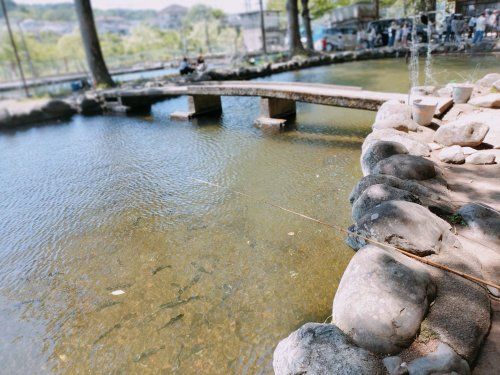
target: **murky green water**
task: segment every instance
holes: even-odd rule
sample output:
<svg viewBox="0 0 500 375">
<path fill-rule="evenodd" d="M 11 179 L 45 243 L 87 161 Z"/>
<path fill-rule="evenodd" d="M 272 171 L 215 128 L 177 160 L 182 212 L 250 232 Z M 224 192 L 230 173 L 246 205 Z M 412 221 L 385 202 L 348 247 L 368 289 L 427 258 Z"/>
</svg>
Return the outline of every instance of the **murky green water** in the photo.
<svg viewBox="0 0 500 375">
<path fill-rule="evenodd" d="M 326 321 L 339 279 L 352 254 L 339 234 L 262 204 L 194 181 L 194 177 L 226 185 L 342 226 L 350 225 L 349 191 L 361 176 L 359 161 L 361 142 L 369 130 L 374 113 L 299 104 L 295 130 L 282 133 L 264 132 L 251 126 L 259 111 L 257 98 L 223 98 L 224 116 L 190 123 L 169 121 L 169 112 L 187 108 L 185 97 L 156 104 L 150 117 L 76 117 L 71 121 L 0 134 L 0 347 L 1 373 L 15 374 L 38 373 L 172 373 L 187 374 L 270 373 L 273 350 L 278 341 L 306 321 Z M 405 92 L 407 85 L 407 71 L 403 61 L 392 60 L 335 65 L 273 76 L 269 79 L 361 85 L 370 89 Z M 447 67 L 446 81 L 457 72 L 468 75 L 480 62 L 478 77 L 498 63 L 495 57 L 473 60 L 442 58 L 435 65 Z M 124 295 L 111 295 L 114 290 L 124 290 Z"/>
</svg>

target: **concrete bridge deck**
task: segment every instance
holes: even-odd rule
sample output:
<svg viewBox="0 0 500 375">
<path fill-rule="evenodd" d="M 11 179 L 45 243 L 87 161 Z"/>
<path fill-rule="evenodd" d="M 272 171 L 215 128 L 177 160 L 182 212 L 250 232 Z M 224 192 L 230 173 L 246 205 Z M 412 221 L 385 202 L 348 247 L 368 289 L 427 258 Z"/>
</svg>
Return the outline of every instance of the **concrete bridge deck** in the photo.
<svg viewBox="0 0 500 375">
<path fill-rule="evenodd" d="M 189 95 L 189 113 L 175 113 L 174 117 L 188 118 L 209 113 L 222 111 L 220 96 L 252 96 L 261 98 L 261 118 L 277 119 L 291 115 L 295 113 L 295 103 L 300 102 L 374 111 L 378 109 L 383 102 L 390 100 L 395 100 L 406 103 L 408 99 L 408 94 L 381 92 L 364 90 L 360 87 L 307 83 L 240 81 L 226 81 L 178 86 L 168 86 L 156 88 L 125 90 L 111 90 L 100 93 L 107 100 L 118 100 L 123 106 L 131 108 L 145 108 L 156 102 L 175 96 Z M 436 115 L 442 115 L 452 104 L 452 99 L 448 98 L 413 95 L 411 100 L 421 99 L 427 102 L 437 102 Z"/>
</svg>

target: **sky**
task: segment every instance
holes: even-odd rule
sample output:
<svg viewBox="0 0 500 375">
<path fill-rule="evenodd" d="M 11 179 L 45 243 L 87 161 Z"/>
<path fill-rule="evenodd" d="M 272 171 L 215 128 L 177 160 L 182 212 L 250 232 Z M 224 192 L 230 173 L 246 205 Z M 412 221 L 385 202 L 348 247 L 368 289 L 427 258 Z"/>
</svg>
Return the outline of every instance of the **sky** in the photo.
<svg viewBox="0 0 500 375">
<path fill-rule="evenodd" d="M 246 11 L 245 4 L 248 0 L 91 0 L 92 5 L 94 8 L 105 9 L 117 8 L 138 9 L 153 9 L 158 10 L 173 4 L 180 4 L 188 7 L 199 3 L 222 9 L 227 13 L 236 13 Z M 72 0 L 13 0 L 17 3 L 38 4 L 56 3 L 67 2 L 72 2 Z M 249 0 L 253 10 L 257 10 L 258 0 Z"/>
</svg>

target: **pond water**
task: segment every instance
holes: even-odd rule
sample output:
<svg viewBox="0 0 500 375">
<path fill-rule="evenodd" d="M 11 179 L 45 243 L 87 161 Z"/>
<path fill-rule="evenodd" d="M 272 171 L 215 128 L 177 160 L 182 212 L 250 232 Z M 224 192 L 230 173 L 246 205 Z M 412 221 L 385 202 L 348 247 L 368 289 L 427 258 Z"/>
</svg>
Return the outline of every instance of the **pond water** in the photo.
<svg viewBox="0 0 500 375">
<path fill-rule="evenodd" d="M 328 321 L 335 290 L 352 253 L 336 232 L 230 192 L 201 184 L 191 178 L 199 178 L 237 189 L 321 219 L 347 227 L 351 221 L 347 196 L 361 175 L 359 160 L 361 143 L 368 132 L 375 113 L 361 111 L 300 104 L 294 128 L 282 133 L 260 131 L 251 125 L 258 114 L 258 98 L 223 98 L 224 115 L 190 122 L 170 121 L 169 112 L 187 109 L 187 98 L 176 98 L 155 105 L 148 117 L 101 116 L 85 118 L 77 116 L 68 123 L 47 125 L 0 133 L 0 327 L 0 358 L 3 372 L 11 374 L 42 373 L 119 373 L 240 374 L 271 373 L 273 351 L 278 341 L 307 321 Z M 369 89 L 405 92 L 409 83 L 404 59 L 335 65 L 276 75 L 266 80 L 304 81 L 359 85 Z M 458 74 L 477 74 L 477 78 L 498 64 L 495 57 L 477 59 L 434 59 L 447 82 Z"/>
</svg>

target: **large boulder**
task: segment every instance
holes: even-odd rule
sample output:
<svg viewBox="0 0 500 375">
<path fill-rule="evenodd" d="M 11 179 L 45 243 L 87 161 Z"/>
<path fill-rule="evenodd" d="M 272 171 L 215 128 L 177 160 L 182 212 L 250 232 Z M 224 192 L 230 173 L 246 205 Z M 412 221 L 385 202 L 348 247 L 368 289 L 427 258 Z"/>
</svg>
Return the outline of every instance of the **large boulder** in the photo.
<svg viewBox="0 0 500 375">
<path fill-rule="evenodd" d="M 420 198 L 428 198 L 434 200 L 439 200 L 441 195 L 422 185 L 417 182 L 408 180 L 403 180 L 395 176 L 378 174 L 372 174 L 364 177 L 358 182 L 349 195 L 349 200 L 352 205 L 368 187 L 377 184 L 385 184 L 400 189 L 405 190 Z"/>
<path fill-rule="evenodd" d="M 449 202 L 447 189 L 438 178 L 434 179 L 422 181 L 403 180 L 394 176 L 377 174 L 372 174 L 362 178 L 353 189 L 349 197 L 349 201 L 353 204 L 369 186 L 377 184 L 384 184 L 399 189 L 407 191 L 419 198 L 421 204 L 429 208 L 432 212 L 447 215 L 453 214 L 456 210 L 455 205 Z"/>
<path fill-rule="evenodd" d="M 354 203 L 352 209 L 352 217 L 354 221 L 361 219 L 364 215 L 374 207 L 382 202 L 386 201 L 395 200 L 406 201 L 420 204 L 421 202 L 419 198 L 413 194 L 405 190 L 399 189 L 386 184 L 375 184 L 367 188 Z"/>
<path fill-rule="evenodd" d="M 477 238 L 483 238 L 494 243 L 498 249 L 497 251 L 500 255 L 500 213 L 490 206 L 480 203 L 470 203 L 463 206 L 458 210 L 458 214 L 462 217 L 467 225 L 473 232 Z"/>
<path fill-rule="evenodd" d="M 446 163 L 457 164 L 463 164 L 465 161 L 465 156 L 462 150 L 462 147 L 457 145 L 447 147 L 443 149 L 440 151 L 438 156 L 439 160 Z"/>
<path fill-rule="evenodd" d="M 479 86 L 483 86 L 484 87 L 489 88 L 493 85 L 495 81 L 500 80 L 500 74 L 498 73 L 490 73 L 488 74 L 487 74 L 482 78 L 477 81 L 476 82 L 475 84 Z"/>
<path fill-rule="evenodd" d="M 389 118 L 393 116 L 397 116 L 402 115 L 407 117 L 405 118 L 411 119 L 411 107 L 406 104 L 400 102 L 396 100 L 390 100 L 383 103 L 378 110 L 376 115 L 375 122 Z"/>
<path fill-rule="evenodd" d="M 375 143 L 368 147 L 361 157 L 361 165 L 364 176 L 371 174 L 372 170 L 378 162 L 384 159 L 393 155 L 400 154 L 408 154 L 406 147 L 399 143 L 393 142 L 384 141 L 380 141 Z"/>
<path fill-rule="evenodd" d="M 354 345 L 351 341 L 339 328 L 332 324 L 307 323 L 278 343 L 273 356 L 273 368 L 276 375 L 324 374 L 367 375 L 375 375 L 384 373 L 381 361 L 368 351 Z"/>
<path fill-rule="evenodd" d="M 490 327 L 490 303 L 487 290 L 483 286 L 443 270 L 431 267 L 429 271 L 437 287 L 438 292 L 433 304 L 425 320 L 425 326 L 432 335 L 448 345 L 459 355 L 471 364 L 473 364 Z M 459 246 L 452 248 L 444 248 L 440 253 L 429 256 L 429 260 L 467 274 L 477 277 L 482 277 L 481 266 L 475 255 Z"/>
<path fill-rule="evenodd" d="M 422 357 L 415 359 L 409 363 L 405 363 L 398 357 L 386 357 L 383 361 L 390 375 L 410 374 L 415 375 L 447 374 L 468 375 L 470 374 L 470 368 L 467 362 L 463 359 L 447 345 L 443 343 L 439 343 L 436 350 Z"/>
<path fill-rule="evenodd" d="M 411 344 L 416 336 L 430 304 L 435 295 L 436 289 L 423 265 L 393 250 L 368 245 L 357 252 L 350 262 L 344 273 L 334 298 L 332 315 L 334 323 L 344 332 L 351 337 L 357 345 L 376 353 L 387 354 L 397 353 Z"/>
<path fill-rule="evenodd" d="M 430 149 L 428 145 L 424 143 L 412 138 L 409 134 L 393 129 L 383 129 L 379 130 L 375 130 L 366 137 L 363 143 L 362 148 L 362 153 L 370 146 L 374 143 L 378 141 L 389 141 L 399 143 L 406 147 L 409 153 L 409 154 L 421 156 L 430 156 Z"/>
<path fill-rule="evenodd" d="M 416 131 L 419 129 L 419 125 L 413 120 L 405 113 L 398 113 L 378 120 L 372 125 L 372 129 L 377 130 L 390 128 L 405 132 L 412 131 Z"/>
<path fill-rule="evenodd" d="M 466 157 L 465 162 L 469 164 L 481 165 L 490 164 L 494 164 L 496 156 L 494 154 L 490 153 L 481 152 L 477 152 L 470 155 Z"/>
<path fill-rule="evenodd" d="M 414 203 L 403 201 L 387 201 L 381 203 L 368 212 L 348 229 L 352 234 L 348 235 L 347 242 L 353 249 L 357 250 L 368 244 L 362 237 L 371 238 L 379 242 L 386 243 L 420 256 L 424 256 L 435 253 L 439 253 L 443 247 L 453 247 L 457 240 L 450 231 L 451 227 L 448 223 L 430 212 L 427 208 Z"/>
<path fill-rule="evenodd" d="M 99 100 L 96 96 L 90 95 L 82 95 L 77 98 L 77 108 L 79 113 L 85 116 L 97 115 L 103 113 L 103 108 Z"/>
<path fill-rule="evenodd" d="M 468 103 L 475 106 L 479 107 L 488 108 L 500 108 L 500 93 L 491 93 L 486 95 L 476 96 L 470 99 Z"/>
<path fill-rule="evenodd" d="M 434 163 L 431 161 L 415 155 L 393 155 L 378 162 L 373 169 L 373 174 L 386 174 L 395 176 L 401 179 L 414 180 L 424 180 L 433 178 L 437 175 Z"/>
<path fill-rule="evenodd" d="M 489 130 L 488 126 L 481 122 L 472 121 L 466 122 L 460 120 L 445 124 L 439 127 L 434 136 L 434 142 L 448 146 L 456 145 L 463 146 L 469 146 L 473 147 L 481 144 Z"/>
</svg>

